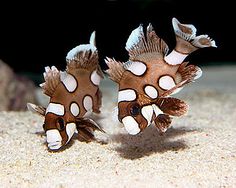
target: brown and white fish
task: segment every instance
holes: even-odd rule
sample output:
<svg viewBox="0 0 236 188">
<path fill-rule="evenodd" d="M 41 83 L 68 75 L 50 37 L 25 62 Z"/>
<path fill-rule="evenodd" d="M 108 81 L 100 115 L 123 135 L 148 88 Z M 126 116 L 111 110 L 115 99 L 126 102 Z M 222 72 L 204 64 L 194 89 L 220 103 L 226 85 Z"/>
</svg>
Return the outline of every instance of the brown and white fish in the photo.
<svg viewBox="0 0 236 188">
<path fill-rule="evenodd" d="M 67 64 L 66 71 L 63 72 L 58 70 L 55 66 L 49 67 L 45 67 L 45 71 L 44 76 L 45 82 L 40 85 L 42 88 L 44 93 L 50 97 L 50 101 L 46 109 L 45 108 L 28 103 L 28 109 L 45 116 L 45 120 L 43 126 L 46 136 L 48 147 L 51 150 L 57 150 L 68 143 L 76 131 L 78 131 L 78 139 L 81 141 L 90 141 L 94 139 L 93 130 L 103 130 L 91 119 L 84 116 L 91 112 L 99 113 L 101 104 L 101 93 L 99 89 L 99 84 L 103 76 L 98 59 L 98 52 L 95 43 L 95 32 L 92 32 L 90 39 L 90 44 L 83 44 L 74 48 L 68 53 L 66 58 Z"/>
<path fill-rule="evenodd" d="M 191 53 L 200 48 L 209 47 L 216 47 L 215 42 L 205 35 L 196 36 L 196 28 L 190 24 L 181 24 L 176 18 L 172 18 L 172 22 L 176 38 L 176 46 L 169 54 L 167 44 L 160 38 L 156 34 L 151 24 L 147 28 L 145 36 L 142 25 L 131 32 L 126 44 L 126 49 L 129 54 L 129 59 L 126 63 L 119 62 L 114 59 L 108 58 L 105 61 L 109 68 L 106 72 L 107 72 L 112 80 L 119 84 L 118 101 L 118 120 L 123 123 L 125 128 L 129 134 L 134 135 L 139 133 L 154 122 L 155 125 L 161 133 L 165 132 L 170 125 L 172 120 L 172 116 L 180 116 L 186 113 L 188 108 L 187 104 L 183 101 L 169 96 L 178 92 L 188 83 L 192 82 L 197 79 L 203 74 L 199 67 L 192 65 L 187 65 L 189 62 L 184 62 L 185 58 Z"/>
</svg>

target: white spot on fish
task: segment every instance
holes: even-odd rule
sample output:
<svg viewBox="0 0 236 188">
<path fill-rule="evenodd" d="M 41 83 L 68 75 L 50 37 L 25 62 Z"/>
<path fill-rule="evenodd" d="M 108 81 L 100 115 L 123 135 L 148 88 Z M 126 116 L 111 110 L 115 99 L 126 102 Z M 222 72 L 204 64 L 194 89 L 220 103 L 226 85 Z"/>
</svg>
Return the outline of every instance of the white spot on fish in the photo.
<svg viewBox="0 0 236 188">
<path fill-rule="evenodd" d="M 93 105 L 93 101 L 91 97 L 89 96 L 85 96 L 83 101 L 83 105 L 86 110 L 87 111 L 93 110 L 92 109 Z"/>
<path fill-rule="evenodd" d="M 158 92 L 156 88 L 152 86 L 149 85 L 145 87 L 144 90 L 147 95 L 151 98 L 154 99 L 158 97 Z"/>
<path fill-rule="evenodd" d="M 161 114 L 163 114 L 163 113 L 160 109 L 156 104 L 153 104 L 152 106 L 155 114 L 156 116 L 156 117 Z"/>
<path fill-rule="evenodd" d="M 124 67 L 125 69 L 130 71 L 135 75 L 139 76 L 143 75 L 146 71 L 147 68 L 145 64 L 144 63 L 135 61 L 136 62 L 130 61 L 128 62 L 124 65 Z"/>
<path fill-rule="evenodd" d="M 122 119 L 122 123 L 123 123 L 126 130 L 129 134 L 134 135 L 138 134 L 140 131 L 139 125 L 138 124 L 135 119 L 131 116 L 127 116 Z"/>
<path fill-rule="evenodd" d="M 96 70 L 94 70 L 91 75 L 91 80 L 93 84 L 98 86 L 100 83 L 101 78 L 98 74 Z"/>
<path fill-rule="evenodd" d="M 153 109 L 152 105 L 150 105 L 142 107 L 141 111 L 142 115 L 147 121 L 148 122 L 147 125 L 148 127 L 151 123 L 151 122 L 153 114 Z"/>
<path fill-rule="evenodd" d="M 76 127 L 75 123 L 68 123 L 66 126 L 66 131 L 68 138 L 67 142 L 65 143 L 68 143 L 75 132 L 76 131 Z"/>
<path fill-rule="evenodd" d="M 159 85 L 162 89 L 167 90 L 171 89 L 172 88 L 176 85 L 172 77 L 167 75 L 166 76 L 162 76 L 159 80 Z"/>
<path fill-rule="evenodd" d="M 65 72 L 61 72 L 60 77 L 61 80 L 64 85 L 69 92 L 74 92 L 76 90 L 77 86 L 77 82 L 76 80 L 72 75 Z"/>
<path fill-rule="evenodd" d="M 70 106 L 70 110 L 73 115 L 74 116 L 78 116 L 80 112 L 80 110 L 78 104 L 74 102 L 74 104 L 73 102 Z"/>
<path fill-rule="evenodd" d="M 132 101 L 136 99 L 136 94 L 134 90 L 130 89 L 125 89 L 127 90 L 122 90 L 118 92 L 118 102 L 125 101 Z"/>
<path fill-rule="evenodd" d="M 58 149 L 63 145 L 61 144 L 62 138 L 58 130 L 56 129 L 53 129 L 46 131 L 46 136 L 49 149 L 54 150 Z"/>
<path fill-rule="evenodd" d="M 170 53 L 170 54 L 164 57 L 165 61 L 169 64 L 172 65 L 176 65 L 181 64 L 188 55 L 186 54 L 182 54 L 174 50 Z"/>
<path fill-rule="evenodd" d="M 49 103 L 48 108 L 47 106 L 46 113 L 44 114 L 50 113 L 48 112 L 61 116 L 65 115 L 64 114 L 64 110 L 65 112 L 64 107 L 64 106 L 60 104 L 54 103 Z"/>
</svg>

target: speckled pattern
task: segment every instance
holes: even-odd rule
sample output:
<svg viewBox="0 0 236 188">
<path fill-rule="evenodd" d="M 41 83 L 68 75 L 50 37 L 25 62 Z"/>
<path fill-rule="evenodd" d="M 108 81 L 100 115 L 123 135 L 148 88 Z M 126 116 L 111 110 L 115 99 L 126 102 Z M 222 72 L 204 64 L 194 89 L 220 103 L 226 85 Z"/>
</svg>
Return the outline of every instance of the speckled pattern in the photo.
<svg viewBox="0 0 236 188">
<path fill-rule="evenodd" d="M 42 128 L 43 118 L 30 112 L 0 112 L 0 173 L 1 187 L 83 187 L 87 188 L 98 187 L 170 187 L 236 187 L 236 86 L 236 67 L 213 67 L 203 69 L 203 77 L 191 87 L 187 87 L 177 96 L 189 103 L 190 109 L 187 115 L 173 120 L 172 127 L 161 137 L 154 126 L 150 126 L 141 134 L 136 136 L 128 135 L 121 124 L 112 121 L 111 112 L 115 106 L 117 93 L 115 85 L 107 79 L 101 83 L 104 102 L 101 115 L 94 117 L 108 133 L 107 144 L 93 143 L 88 144 L 80 142 L 74 138 L 66 149 L 58 153 L 49 152 L 45 144 L 45 136 Z M 105 139 L 103 135 L 96 136 Z"/>
</svg>

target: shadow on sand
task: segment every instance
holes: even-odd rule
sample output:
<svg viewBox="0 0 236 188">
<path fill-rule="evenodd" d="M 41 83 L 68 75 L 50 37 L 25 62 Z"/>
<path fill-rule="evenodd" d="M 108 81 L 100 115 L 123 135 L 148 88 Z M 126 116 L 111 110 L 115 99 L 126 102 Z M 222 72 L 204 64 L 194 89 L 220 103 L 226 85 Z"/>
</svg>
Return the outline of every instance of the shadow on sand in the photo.
<svg viewBox="0 0 236 188">
<path fill-rule="evenodd" d="M 120 144 L 121 145 L 114 149 L 120 154 L 120 156 L 126 159 L 136 159 L 141 158 L 145 156 L 148 156 L 154 153 L 163 153 L 168 151 L 172 151 L 177 152 L 181 150 L 187 149 L 188 147 L 184 140 L 178 139 L 180 140 L 174 140 L 174 138 L 187 133 L 192 132 L 199 131 L 197 130 L 189 130 L 185 128 L 171 128 L 167 130 L 167 131 L 164 135 L 160 135 L 157 130 L 154 126 L 152 126 L 148 128 L 141 134 L 134 136 L 126 134 L 117 134 L 112 136 L 112 141 Z"/>
</svg>

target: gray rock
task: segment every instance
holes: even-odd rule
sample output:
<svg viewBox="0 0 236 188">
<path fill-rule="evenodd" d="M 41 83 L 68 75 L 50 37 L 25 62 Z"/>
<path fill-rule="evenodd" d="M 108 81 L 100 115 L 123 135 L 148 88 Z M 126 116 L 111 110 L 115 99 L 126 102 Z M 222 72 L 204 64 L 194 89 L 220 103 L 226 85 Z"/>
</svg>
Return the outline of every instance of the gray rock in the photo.
<svg viewBox="0 0 236 188">
<path fill-rule="evenodd" d="M 0 61 L 0 111 L 19 111 L 26 110 L 26 103 L 29 102 L 33 103 L 37 103 L 35 95 L 36 86 L 35 86 L 34 82 L 27 78 L 27 77 L 15 74 L 13 70 L 5 63 L 1 60 Z"/>
</svg>

